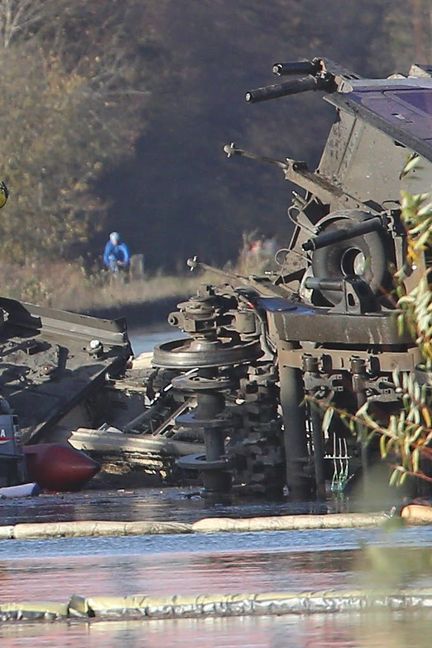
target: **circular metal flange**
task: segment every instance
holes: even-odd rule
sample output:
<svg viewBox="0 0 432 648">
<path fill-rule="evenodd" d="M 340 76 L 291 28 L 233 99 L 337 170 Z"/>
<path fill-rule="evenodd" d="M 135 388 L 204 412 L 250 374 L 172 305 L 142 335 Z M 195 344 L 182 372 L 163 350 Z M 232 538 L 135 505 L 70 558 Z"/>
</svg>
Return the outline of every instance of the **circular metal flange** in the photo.
<svg viewBox="0 0 432 648">
<path fill-rule="evenodd" d="M 186 338 L 165 343 L 155 347 L 153 357 L 153 366 L 171 369 L 210 368 L 222 366 L 231 366 L 253 361 L 262 356 L 263 352 L 257 340 L 243 344 L 233 345 L 229 338 L 219 339 L 215 341 L 197 338 Z"/>
<path fill-rule="evenodd" d="M 195 392 L 202 391 L 223 390 L 232 388 L 234 384 L 232 378 L 225 376 L 216 376 L 213 378 L 207 378 L 199 375 L 191 376 L 182 375 L 173 378 L 172 383 L 173 387 L 182 391 L 188 391 Z"/>
<path fill-rule="evenodd" d="M 210 299 L 205 299 L 193 298 L 185 302 L 179 303 L 177 306 L 180 310 L 187 314 L 187 317 L 198 320 L 206 320 L 216 316 L 216 311 L 215 305 Z"/>
<path fill-rule="evenodd" d="M 194 411 L 177 416 L 175 420 L 176 425 L 178 425 L 189 428 L 205 428 L 206 430 L 222 428 L 232 426 L 232 420 L 230 414 L 225 413 L 219 416 L 207 419 L 196 418 Z"/>
<path fill-rule="evenodd" d="M 189 469 L 201 471 L 220 471 L 230 468 L 230 459 L 226 458 L 210 461 L 207 460 L 205 455 L 197 453 L 178 458 L 176 461 L 177 466 L 184 469 Z"/>
</svg>

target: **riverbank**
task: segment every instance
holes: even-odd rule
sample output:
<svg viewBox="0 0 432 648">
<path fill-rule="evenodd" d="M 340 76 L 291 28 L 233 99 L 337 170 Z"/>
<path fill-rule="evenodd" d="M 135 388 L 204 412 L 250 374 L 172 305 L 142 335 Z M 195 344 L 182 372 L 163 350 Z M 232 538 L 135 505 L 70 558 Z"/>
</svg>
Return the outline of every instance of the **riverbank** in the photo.
<svg viewBox="0 0 432 648">
<path fill-rule="evenodd" d="M 108 319 L 126 318 L 129 332 L 131 329 L 139 330 L 144 329 L 155 324 L 167 323 L 167 317 L 170 312 L 176 309 L 177 304 L 184 299 L 187 299 L 190 295 L 176 295 L 158 299 L 117 304 L 110 306 L 98 306 L 89 308 L 82 311 L 84 314 L 99 318 Z"/>
<path fill-rule="evenodd" d="M 126 283 L 113 278 L 108 273 L 98 270 L 87 272 L 80 265 L 58 261 L 46 263 L 35 263 L 24 265 L 0 264 L 0 271 L 2 275 L 2 296 L 50 307 L 73 311 L 111 319 L 125 316 L 131 326 L 145 325 L 163 320 L 176 304 L 196 292 L 200 284 L 211 281 L 211 276 L 200 273 L 181 273 L 168 275 L 160 273 L 132 278 Z"/>
</svg>

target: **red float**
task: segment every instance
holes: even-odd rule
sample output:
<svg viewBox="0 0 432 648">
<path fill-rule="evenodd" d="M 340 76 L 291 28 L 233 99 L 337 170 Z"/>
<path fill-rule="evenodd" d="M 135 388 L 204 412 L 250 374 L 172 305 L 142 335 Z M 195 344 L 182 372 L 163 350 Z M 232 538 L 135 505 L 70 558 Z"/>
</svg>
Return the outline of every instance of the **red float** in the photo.
<svg viewBox="0 0 432 648">
<path fill-rule="evenodd" d="M 100 470 L 100 465 L 84 453 L 67 444 L 53 443 L 40 444 L 24 446 L 24 452 L 26 463 L 27 473 L 29 480 L 36 482 L 41 488 L 52 491 L 77 491 Z"/>
</svg>

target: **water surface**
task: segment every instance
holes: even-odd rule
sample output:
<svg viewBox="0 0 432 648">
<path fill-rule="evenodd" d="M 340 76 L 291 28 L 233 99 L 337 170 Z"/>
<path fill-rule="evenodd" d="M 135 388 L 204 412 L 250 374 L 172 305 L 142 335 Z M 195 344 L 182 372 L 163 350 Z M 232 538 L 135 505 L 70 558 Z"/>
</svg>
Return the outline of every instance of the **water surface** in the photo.
<svg viewBox="0 0 432 648">
<path fill-rule="evenodd" d="M 430 648 L 430 620 L 423 614 L 404 613 L 357 615 L 348 614 L 307 616 L 212 619 L 187 619 L 168 621 L 102 621 L 41 624 L 34 623 L 0 626 L 0 640 L 2 648 L 62 647 L 67 648 L 115 648 L 119 647 L 140 648 L 182 648 L 186 645 L 205 648 L 306 648 Z"/>
<path fill-rule="evenodd" d="M 405 572 L 403 585 L 407 587 L 432 586 L 432 573 L 416 569 L 415 554 L 432 546 L 432 527 L 402 529 L 392 534 L 378 529 L 354 529 L 218 534 L 56 539 L 37 541 L 0 541 L 1 601 L 46 600 L 65 601 L 74 593 L 88 596 L 142 594 L 157 595 L 281 591 L 348 590 L 364 586 L 370 574 L 365 571 L 362 546 L 385 546 L 390 566 L 402 563 L 398 547 L 406 547 L 413 569 Z M 383 648 L 422 648 L 430 645 L 430 619 L 426 613 L 349 614 L 158 621 L 83 621 L 7 624 L 0 625 L 0 647 L 11 648 L 60 646 L 67 648 L 153 647 L 214 646 L 221 648 L 326 648 Z M 33 521 L 80 520 L 92 519 L 193 521 L 205 517 L 241 517 L 316 512 L 315 503 L 298 506 L 288 502 L 238 501 L 234 498 L 221 503 L 203 499 L 191 488 L 153 488 L 115 491 L 93 491 L 0 501 L 2 524 Z M 156 344 L 182 335 L 175 329 L 132 332 L 135 353 L 150 351 Z M 329 503 L 323 508 L 331 510 L 333 504 Z"/>
</svg>

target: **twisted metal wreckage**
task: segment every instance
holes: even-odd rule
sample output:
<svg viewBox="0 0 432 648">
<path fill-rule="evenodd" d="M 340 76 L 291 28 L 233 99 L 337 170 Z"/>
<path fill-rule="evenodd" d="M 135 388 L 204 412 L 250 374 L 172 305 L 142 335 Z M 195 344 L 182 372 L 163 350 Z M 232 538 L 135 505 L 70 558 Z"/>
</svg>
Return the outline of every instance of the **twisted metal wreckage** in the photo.
<svg viewBox="0 0 432 648">
<path fill-rule="evenodd" d="M 342 489 L 354 474 L 367 472 L 376 452 L 373 442 L 365 446 L 335 419 L 323 433 L 321 411 L 304 403 L 305 394 L 315 399 L 326 399 L 352 413 L 368 401 L 379 419 L 402 406 L 391 371 L 415 372 L 421 357 L 413 339 L 397 330 L 394 304 L 390 298 L 394 273 L 406 264 L 406 232 L 401 220 L 400 187 L 417 194 L 431 189 L 432 175 L 432 67 L 413 65 L 407 78 L 399 74 L 387 79 L 364 79 L 325 58 L 275 65 L 272 72 L 289 80 L 247 92 L 246 101 L 253 103 L 306 91 L 319 91 L 337 111 L 317 169 L 312 172 L 302 160 L 264 158 L 229 145 L 224 148 L 229 157 L 248 157 L 280 167 L 285 179 L 303 189 L 302 195 L 294 191 L 288 213 L 295 226 L 290 244 L 276 254 L 277 270 L 260 276 L 244 276 L 219 270 L 220 284 L 206 285 L 167 318 L 189 336 L 154 348 L 153 369 L 127 368 L 130 349 L 124 321 L 111 322 L 35 307 L 1 298 L 0 305 L 6 315 L 1 334 L 2 362 L 0 376 L 1 391 L 19 418 L 26 443 L 68 436 L 72 444 L 109 464 L 138 467 L 175 482 L 199 473 L 207 491 L 225 492 L 234 487 L 242 491 L 278 496 L 286 485 L 291 496 L 297 499 L 324 498 L 327 481 Z M 416 285 L 429 263 L 426 253 L 406 274 L 406 291 Z M 400 177 L 408 156 L 418 156 L 420 160 L 413 173 Z M 209 267 L 191 258 L 190 269 Z"/>
</svg>

